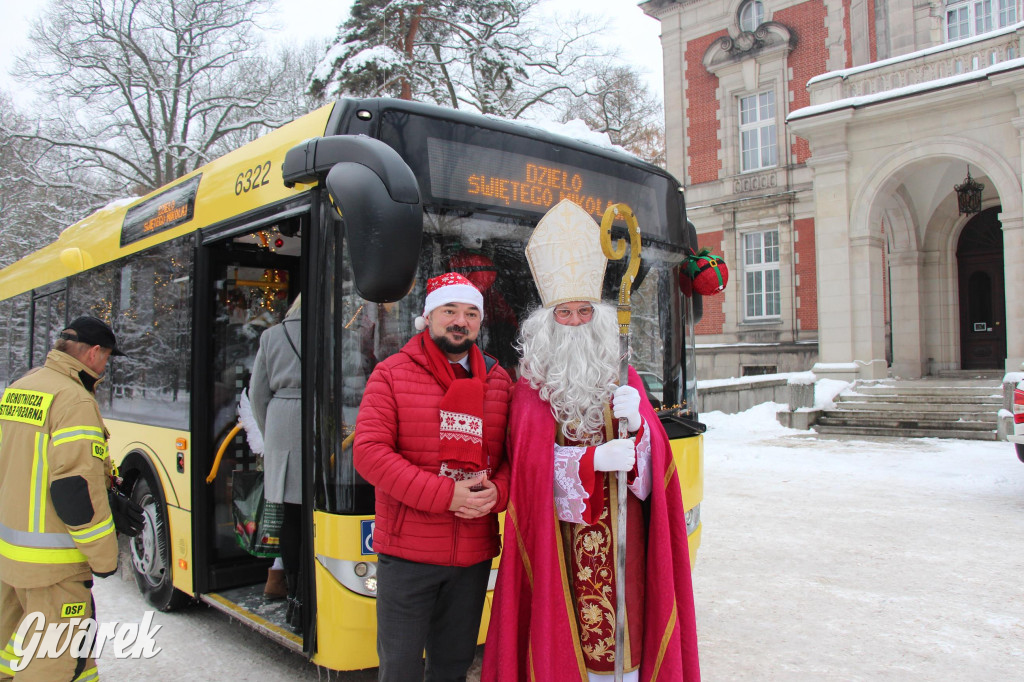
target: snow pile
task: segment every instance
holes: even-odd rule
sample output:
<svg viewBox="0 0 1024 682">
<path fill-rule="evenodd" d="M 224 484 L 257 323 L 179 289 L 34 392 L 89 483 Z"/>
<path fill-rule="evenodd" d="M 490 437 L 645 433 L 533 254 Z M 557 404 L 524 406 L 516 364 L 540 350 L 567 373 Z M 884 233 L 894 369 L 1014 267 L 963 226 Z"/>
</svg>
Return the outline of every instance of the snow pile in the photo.
<svg viewBox="0 0 1024 682">
<path fill-rule="evenodd" d="M 791 385 L 804 385 L 813 384 L 817 378 L 812 371 L 806 371 L 804 372 L 797 372 L 790 375 L 788 379 L 787 383 Z"/>
<path fill-rule="evenodd" d="M 715 411 L 701 413 L 700 420 L 707 425 L 707 438 L 719 443 L 726 441 L 747 441 L 753 433 L 760 439 L 772 436 L 809 433 L 807 431 L 785 427 L 777 421 L 776 412 L 788 410 L 788 405 L 766 401 L 743 412 L 732 414 Z"/>
<path fill-rule="evenodd" d="M 716 379 L 705 379 L 697 381 L 698 390 L 712 388 L 734 385 L 745 385 L 770 382 L 774 381 L 785 380 L 789 383 L 795 383 L 789 380 L 798 375 L 811 374 L 808 372 L 794 372 L 792 373 L 785 372 L 779 373 L 753 375 Z M 812 381 L 805 383 L 814 383 Z"/>
<path fill-rule="evenodd" d="M 1007 372 L 1002 379 L 1002 383 L 1019 383 L 1020 381 L 1024 381 L 1024 372 Z"/>
<path fill-rule="evenodd" d="M 832 409 L 835 405 L 834 401 L 835 397 L 848 388 L 853 385 L 849 382 L 828 378 L 818 380 L 815 384 L 815 388 L 814 409 Z"/>
</svg>

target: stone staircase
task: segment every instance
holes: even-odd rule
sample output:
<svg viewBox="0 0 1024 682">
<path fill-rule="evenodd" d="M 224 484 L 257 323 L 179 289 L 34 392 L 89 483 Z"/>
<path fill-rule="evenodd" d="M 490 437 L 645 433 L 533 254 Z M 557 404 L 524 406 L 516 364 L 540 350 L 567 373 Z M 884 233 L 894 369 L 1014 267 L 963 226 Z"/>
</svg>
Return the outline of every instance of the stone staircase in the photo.
<svg viewBox="0 0 1024 682">
<path fill-rule="evenodd" d="M 999 410 L 1004 406 L 1000 376 L 972 375 L 970 379 L 951 372 L 951 376 L 930 377 L 918 380 L 903 380 L 893 379 L 858 383 L 835 398 L 835 408 L 823 411 L 814 427 L 820 434 L 903 437 L 928 437 L 985 440 L 997 440 Z"/>
</svg>

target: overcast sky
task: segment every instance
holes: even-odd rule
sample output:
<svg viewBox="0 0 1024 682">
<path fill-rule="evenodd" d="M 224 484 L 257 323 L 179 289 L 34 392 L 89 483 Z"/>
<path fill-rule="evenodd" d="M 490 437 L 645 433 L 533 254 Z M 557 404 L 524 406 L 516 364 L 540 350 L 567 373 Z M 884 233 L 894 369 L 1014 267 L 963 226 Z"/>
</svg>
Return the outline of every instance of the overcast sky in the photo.
<svg viewBox="0 0 1024 682">
<path fill-rule="evenodd" d="M 637 6 L 640 0 L 546 0 L 544 10 L 566 17 L 580 11 L 606 18 L 615 30 L 609 32 L 609 39 L 620 46 L 623 56 L 648 78 L 652 88 L 661 96 L 663 92 L 661 47 L 659 38 L 660 23 L 644 14 Z M 276 20 L 282 30 L 270 39 L 302 41 L 317 37 L 328 38 L 334 35 L 337 26 L 351 5 L 350 0 L 303 0 L 301 4 L 277 0 L 280 8 L 288 7 L 288 11 L 280 10 Z M 40 14 L 49 0 L 0 0 L 0 86 L 13 94 L 19 102 L 18 85 L 8 75 L 16 55 L 23 53 L 27 47 L 26 35 L 30 19 Z"/>
</svg>

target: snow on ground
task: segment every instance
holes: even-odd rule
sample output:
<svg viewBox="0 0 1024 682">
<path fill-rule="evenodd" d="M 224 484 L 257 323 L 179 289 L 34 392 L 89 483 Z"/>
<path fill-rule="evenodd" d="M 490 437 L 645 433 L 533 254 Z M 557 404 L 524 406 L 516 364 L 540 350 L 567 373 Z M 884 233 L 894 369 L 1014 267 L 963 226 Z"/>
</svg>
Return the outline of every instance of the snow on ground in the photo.
<svg viewBox="0 0 1024 682">
<path fill-rule="evenodd" d="M 702 540 L 693 574 L 703 678 L 710 682 L 742 680 L 962 680 L 995 681 L 1024 679 L 1024 471 L 1009 443 L 933 439 L 835 438 L 781 427 L 774 416 L 784 405 L 766 403 L 739 414 L 708 413 L 701 416 L 709 428 L 705 436 L 705 480 Z M 122 661 L 105 654 L 100 661 L 101 675 L 117 680 L 344 680 L 359 682 L 375 679 L 373 671 L 330 675 L 204 606 L 178 613 L 156 615 L 155 622 L 164 626 L 155 639 L 164 651 L 151 661 Z M 97 582 L 96 601 L 102 619 L 139 622 L 146 607 L 132 584 L 114 578 Z M 833 386 L 815 401 L 829 399 Z"/>
<path fill-rule="evenodd" d="M 191 682 L 228 682 L 263 679 L 270 680 L 348 680 L 352 682 L 369 682 L 376 677 L 367 673 L 341 678 L 321 673 L 301 656 L 280 646 L 238 622 L 205 605 L 198 604 L 179 611 L 168 613 L 156 612 L 153 617 L 154 626 L 160 626 L 153 639 L 161 651 L 149 660 L 116 659 L 112 649 L 105 649 L 98 662 L 101 679 L 137 682 L 161 682 L 165 680 L 187 680 Z M 137 590 L 134 580 L 115 576 L 94 582 L 94 597 L 98 618 L 102 622 L 117 621 L 139 623 L 147 610 L 151 609 Z"/>
<path fill-rule="evenodd" d="M 763 404 L 737 415 L 706 414 L 703 540 L 693 573 L 702 665 L 706 680 L 1024 680 L 1024 591 L 1021 587 L 1024 550 L 1024 468 L 1009 443 L 931 439 L 835 438 L 785 428 L 775 423 L 774 414 L 783 405 Z"/>
</svg>

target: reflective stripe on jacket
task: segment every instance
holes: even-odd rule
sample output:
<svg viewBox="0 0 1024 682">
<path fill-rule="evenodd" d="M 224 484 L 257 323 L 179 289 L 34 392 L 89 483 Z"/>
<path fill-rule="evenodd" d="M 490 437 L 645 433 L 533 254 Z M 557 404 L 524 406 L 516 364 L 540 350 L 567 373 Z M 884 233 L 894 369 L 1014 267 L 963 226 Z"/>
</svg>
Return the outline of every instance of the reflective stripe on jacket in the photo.
<svg viewBox="0 0 1024 682">
<path fill-rule="evenodd" d="M 105 429 L 94 397 L 83 386 L 78 372 L 90 372 L 80 361 L 60 351 L 50 351 L 44 367 L 34 370 L 5 390 L 0 401 L 0 579 L 10 585 L 23 588 L 39 587 L 92 573 L 108 573 L 117 567 L 118 546 L 107 495 L 111 465 L 107 449 Z M 52 496 L 55 482 L 70 478 L 76 485 L 55 488 L 72 491 L 60 506 L 74 510 L 73 524 L 66 524 L 56 510 Z"/>
</svg>

